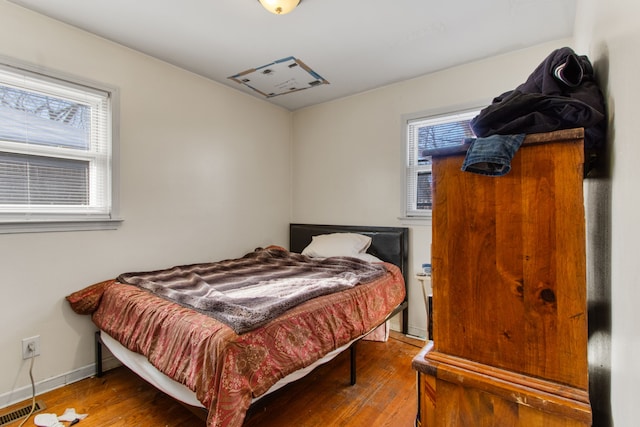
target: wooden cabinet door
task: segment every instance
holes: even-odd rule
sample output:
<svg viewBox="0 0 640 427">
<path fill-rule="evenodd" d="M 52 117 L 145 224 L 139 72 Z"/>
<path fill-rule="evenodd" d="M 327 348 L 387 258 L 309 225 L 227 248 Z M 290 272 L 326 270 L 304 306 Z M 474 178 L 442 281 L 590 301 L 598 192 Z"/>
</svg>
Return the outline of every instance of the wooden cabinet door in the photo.
<svg viewBox="0 0 640 427">
<path fill-rule="evenodd" d="M 522 147 L 515 155 L 510 173 L 502 177 L 483 176 L 460 171 L 463 154 L 434 159 L 433 169 L 434 183 L 433 234 L 434 330 L 435 349 L 440 352 L 508 370 L 554 381 L 583 389 L 587 389 L 587 332 L 584 211 L 582 192 L 582 143 L 560 141 Z"/>
</svg>

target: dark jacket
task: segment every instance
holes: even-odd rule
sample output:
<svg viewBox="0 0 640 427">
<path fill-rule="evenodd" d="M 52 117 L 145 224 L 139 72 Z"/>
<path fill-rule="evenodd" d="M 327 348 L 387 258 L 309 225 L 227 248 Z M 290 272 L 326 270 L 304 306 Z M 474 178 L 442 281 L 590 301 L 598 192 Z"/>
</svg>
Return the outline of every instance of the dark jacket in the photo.
<svg viewBox="0 0 640 427">
<path fill-rule="evenodd" d="M 538 66 L 525 82 L 512 91 L 507 92 L 497 97 L 471 121 L 471 126 L 477 136 L 482 137 L 494 135 L 524 134 L 545 132 L 580 127 L 585 128 L 585 150 L 597 150 L 604 145 L 606 129 L 606 116 L 604 98 L 594 78 L 593 68 L 587 56 L 578 56 L 571 48 L 565 47 L 553 52 Z"/>
</svg>

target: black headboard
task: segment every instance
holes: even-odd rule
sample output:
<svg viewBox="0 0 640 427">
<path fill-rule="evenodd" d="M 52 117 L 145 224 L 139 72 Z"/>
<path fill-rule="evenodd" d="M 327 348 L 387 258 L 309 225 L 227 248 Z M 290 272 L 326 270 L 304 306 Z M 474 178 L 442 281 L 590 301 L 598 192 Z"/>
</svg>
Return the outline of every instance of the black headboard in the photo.
<svg viewBox="0 0 640 427">
<path fill-rule="evenodd" d="M 317 235 L 324 234 L 344 232 L 349 232 L 363 234 L 372 238 L 372 242 L 367 252 L 379 258 L 384 261 L 397 265 L 401 270 L 406 282 L 408 277 L 408 228 L 400 227 L 391 227 L 335 225 L 297 224 L 290 224 L 290 234 L 289 251 L 300 253 L 312 241 L 312 237 Z"/>
<path fill-rule="evenodd" d="M 406 290 L 408 283 L 408 238 L 409 228 L 403 227 L 361 226 L 339 225 L 295 224 L 290 224 L 289 251 L 300 253 L 312 240 L 313 236 L 324 234 L 346 232 L 365 234 L 373 239 L 367 252 L 377 257 L 383 261 L 391 263 L 399 267 L 404 277 Z M 400 308 L 403 312 L 403 332 L 407 334 L 408 310 L 408 301 L 406 297 L 404 302 Z"/>
</svg>

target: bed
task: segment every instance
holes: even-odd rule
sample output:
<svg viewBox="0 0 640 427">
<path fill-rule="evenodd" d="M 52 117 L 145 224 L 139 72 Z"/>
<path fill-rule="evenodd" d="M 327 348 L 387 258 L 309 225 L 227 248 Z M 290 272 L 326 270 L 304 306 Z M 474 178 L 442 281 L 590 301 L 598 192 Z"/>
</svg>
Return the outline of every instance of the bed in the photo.
<svg viewBox="0 0 640 427">
<path fill-rule="evenodd" d="M 207 426 L 241 426 L 250 405 L 256 400 L 307 374 L 317 366 L 330 360 L 346 349 L 354 349 L 357 341 L 398 313 L 403 312 L 403 330 L 406 326 L 408 304 L 406 291 L 408 232 L 407 228 L 298 224 L 290 224 L 290 250 L 277 247 L 258 248 L 252 253 L 232 262 L 245 262 L 244 258 L 264 258 L 288 265 L 299 260 L 323 263 L 333 262 L 333 258 L 309 249 L 336 250 L 335 245 L 317 244 L 329 236 L 365 236 L 369 242 L 358 257 L 334 258 L 364 271 L 385 270 L 377 277 L 332 293 L 313 297 L 254 327 L 239 326 L 208 315 L 197 306 L 191 307 L 179 300 L 171 301 L 129 281 L 152 273 L 155 279 L 158 272 L 130 273 L 90 286 L 67 297 L 76 312 L 90 315 L 99 329 L 96 335 L 96 368 L 101 371 L 101 349 L 104 344 L 117 359 L 154 386 L 189 406 L 206 410 Z M 210 268 L 217 273 L 222 267 L 215 262 Z M 355 367 L 352 362 L 352 384 L 355 380 Z M 159 271 L 164 278 L 171 269 L 167 269 Z M 201 265 L 181 267 L 201 269 Z M 353 280 L 352 272 L 344 276 Z M 302 280 L 296 273 L 294 280 Z"/>
</svg>

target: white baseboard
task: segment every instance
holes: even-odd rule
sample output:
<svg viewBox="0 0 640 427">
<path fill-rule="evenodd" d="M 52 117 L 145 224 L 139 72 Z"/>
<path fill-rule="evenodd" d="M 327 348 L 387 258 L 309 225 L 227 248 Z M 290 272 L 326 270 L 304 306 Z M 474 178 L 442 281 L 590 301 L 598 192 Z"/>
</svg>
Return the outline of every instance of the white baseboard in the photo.
<svg viewBox="0 0 640 427">
<path fill-rule="evenodd" d="M 407 335 L 408 335 L 424 339 L 426 339 L 427 333 L 426 328 L 421 328 L 413 326 L 410 324 L 408 324 L 407 329 Z M 400 315 L 397 315 L 390 319 L 391 325 L 391 329 L 398 332 L 401 332 L 401 328 L 402 324 Z"/>
<path fill-rule="evenodd" d="M 95 363 L 79 368 L 70 372 L 40 381 L 36 382 L 35 387 L 37 397 L 41 394 L 90 377 L 95 376 Z M 16 389 L 6 393 L 0 394 L 0 409 L 32 398 L 32 388 L 30 384 L 29 385 Z M 105 356 L 103 359 L 103 370 L 106 371 L 121 365 L 119 361 L 114 356 Z"/>
<path fill-rule="evenodd" d="M 422 328 L 417 328 L 410 325 L 408 327 L 407 334 L 413 336 L 418 337 L 424 339 L 426 339 L 427 334 L 427 330 Z"/>
</svg>

